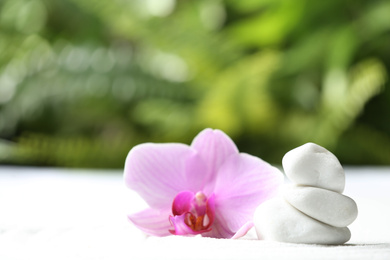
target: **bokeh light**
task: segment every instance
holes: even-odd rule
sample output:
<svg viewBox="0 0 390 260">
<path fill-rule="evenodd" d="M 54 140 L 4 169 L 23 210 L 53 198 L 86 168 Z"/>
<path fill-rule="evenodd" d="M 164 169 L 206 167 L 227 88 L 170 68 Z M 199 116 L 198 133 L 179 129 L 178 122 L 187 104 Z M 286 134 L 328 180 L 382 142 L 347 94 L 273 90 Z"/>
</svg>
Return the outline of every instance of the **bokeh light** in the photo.
<svg viewBox="0 0 390 260">
<path fill-rule="evenodd" d="M 232 137 L 241 151 L 251 153 L 278 165 L 285 152 L 306 142 L 315 142 L 333 151 L 343 164 L 390 164 L 390 93 L 388 77 L 390 69 L 390 2 L 385 0 L 342 2 L 338 1 L 278 0 L 269 1 L 199 0 L 4 0 L 0 2 L 0 164 L 63 166 L 67 167 L 122 168 L 127 153 L 134 145 L 144 142 L 190 142 L 199 131 L 208 127 L 221 129 Z"/>
</svg>

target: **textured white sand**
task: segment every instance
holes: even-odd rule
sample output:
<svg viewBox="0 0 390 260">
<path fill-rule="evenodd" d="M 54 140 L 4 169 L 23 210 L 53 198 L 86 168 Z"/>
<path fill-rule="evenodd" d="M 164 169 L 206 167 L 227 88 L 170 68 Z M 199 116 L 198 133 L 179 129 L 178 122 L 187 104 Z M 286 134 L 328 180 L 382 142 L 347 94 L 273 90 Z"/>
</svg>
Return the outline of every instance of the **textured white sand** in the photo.
<svg viewBox="0 0 390 260">
<path fill-rule="evenodd" d="M 147 237 L 127 222 L 126 214 L 146 207 L 139 197 L 124 186 L 121 171 L 90 171 L 55 169 L 0 167 L 0 260 L 27 259 L 73 259 L 230 259 L 390 259 L 390 168 L 346 168 L 346 187 L 344 194 L 354 199 L 358 203 L 359 213 L 357 220 L 350 226 L 353 238 L 344 246 L 327 246 L 292 244 L 253 240 L 255 232 L 250 232 L 246 238 L 238 240 L 231 240 L 194 237 L 190 238 L 180 237 L 169 237 L 165 238 Z"/>
</svg>

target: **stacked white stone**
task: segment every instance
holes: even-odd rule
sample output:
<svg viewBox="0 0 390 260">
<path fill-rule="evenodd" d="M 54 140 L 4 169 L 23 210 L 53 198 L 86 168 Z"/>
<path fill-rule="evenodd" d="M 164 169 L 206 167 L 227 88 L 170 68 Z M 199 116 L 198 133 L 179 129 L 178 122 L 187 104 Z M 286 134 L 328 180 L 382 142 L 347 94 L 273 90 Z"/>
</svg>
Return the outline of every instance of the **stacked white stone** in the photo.
<svg viewBox="0 0 390 260">
<path fill-rule="evenodd" d="M 348 241 L 351 236 L 348 226 L 356 219 L 358 211 L 356 203 L 350 198 L 341 194 L 345 186 L 345 176 L 344 171 L 337 157 L 324 148 L 312 143 L 307 143 L 288 152 L 284 157 L 282 163 L 286 176 L 292 181 L 292 185 L 286 186 L 282 197 L 278 197 L 265 202 L 257 208 L 254 219 L 256 231 L 259 239 L 271 240 L 283 242 L 317 244 L 342 244 Z"/>
</svg>

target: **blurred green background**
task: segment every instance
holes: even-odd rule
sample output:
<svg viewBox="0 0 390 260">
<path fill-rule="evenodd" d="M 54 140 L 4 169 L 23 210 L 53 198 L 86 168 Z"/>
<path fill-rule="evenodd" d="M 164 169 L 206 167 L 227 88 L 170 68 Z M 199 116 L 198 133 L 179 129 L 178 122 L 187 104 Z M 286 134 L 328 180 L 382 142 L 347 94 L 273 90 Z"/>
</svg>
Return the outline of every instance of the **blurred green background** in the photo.
<svg viewBox="0 0 390 260">
<path fill-rule="evenodd" d="M 0 164 L 7 164 L 108 168 L 122 168 L 128 151 L 135 145 L 144 142 L 180 142 L 189 143 L 198 132 L 207 127 L 221 129 L 232 137 L 241 151 L 256 155 L 272 163 L 279 164 L 287 151 L 306 142 L 315 142 L 333 151 L 343 164 L 390 164 L 390 93 L 388 77 L 390 70 L 390 1 L 340 0 L 317 1 L 303 0 L 44 0 L 0 0 Z"/>
</svg>

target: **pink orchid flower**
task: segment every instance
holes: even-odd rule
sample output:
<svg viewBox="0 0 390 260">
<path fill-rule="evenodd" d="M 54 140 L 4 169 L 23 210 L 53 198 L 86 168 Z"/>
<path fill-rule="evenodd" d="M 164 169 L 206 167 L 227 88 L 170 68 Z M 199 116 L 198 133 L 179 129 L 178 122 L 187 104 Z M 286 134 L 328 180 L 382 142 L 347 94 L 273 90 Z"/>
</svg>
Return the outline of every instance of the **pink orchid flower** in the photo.
<svg viewBox="0 0 390 260">
<path fill-rule="evenodd" d="M 125 162 L 124 179 L 127 186 L 137 192 L 146 201 L 150 208 L 135 214 L 128 216 L 129 220 L 145 233 L 156 236 L 179 235 L 199 235 L 217 238 L 236 238 L 244 235 L 253 225 L 253 215 L 257 206 L 266 200 L 274 196 L 279 186 L 283 181 L 283 175 L 279 170 L 259 158 L 243 153 L 239 153 L 235 144 L 226 134 L 219 130 L 205 129 L 197 135 L 190 146 L 184 144 L 174 143 L 158 144 L 148 143 L 135 146 L 129 153 Z"/>
</svg>

